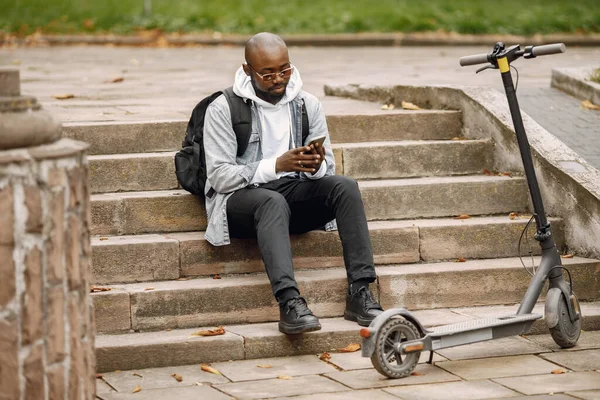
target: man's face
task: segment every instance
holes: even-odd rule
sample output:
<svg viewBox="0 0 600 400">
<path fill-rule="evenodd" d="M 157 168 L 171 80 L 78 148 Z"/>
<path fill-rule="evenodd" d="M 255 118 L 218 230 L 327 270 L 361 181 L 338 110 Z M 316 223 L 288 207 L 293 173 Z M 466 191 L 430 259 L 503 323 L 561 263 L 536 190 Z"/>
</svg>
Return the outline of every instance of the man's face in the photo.
<svg viewBox="0 0 600 400">
<path fill-rule="evenodd" d="M 284 95 L 291 76 L 283 77 L 278 73 L 291 67 L 287 48 L 282 47 L 268 49 L 262 48 L 258 49 L 251 54 L 247 62 L 243 67 L 246 74 L 250 76 L 254 89 L 259 97 L 274 104 L 278 102 Z M 269 81 L 268 74 L 274 74 Z M 263 78 L 266 74 L 267 79 Z"/>
</svg>

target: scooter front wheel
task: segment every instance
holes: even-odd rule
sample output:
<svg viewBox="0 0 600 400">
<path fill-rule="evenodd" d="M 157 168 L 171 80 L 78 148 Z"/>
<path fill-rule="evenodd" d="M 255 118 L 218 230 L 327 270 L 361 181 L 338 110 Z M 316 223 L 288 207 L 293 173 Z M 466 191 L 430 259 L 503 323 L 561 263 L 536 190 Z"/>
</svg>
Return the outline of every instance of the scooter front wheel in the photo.
<svg viewBox="0 0 600 400">
<path fill-rule="evenodd" d="M 372 364 L 379 373 L 390 378 L 401 378 L 410 374 L 416 366 L 420 357 L 420 352 L 416 352 L 403 355 L 397 351 L 397 344 L 407 341 L 415 340 L 421 337 L 420 333 L 416 327 L 410 322 L 406 320 L 398 318 L 393 318 L 385 322 L 380 329 L 376 338 L 375 349 L 371 358 Z"/>
<path fill-rule="evenodd" d="M 550 332 L 553 339 L 561 348 L 570 348 L 576 345 L 580 335 L 582 318 L 581 317 L 575 321 L 571 321 L 566 300 L 562 293 L 559 297 L 557 306 L 558 322 L 556 326 L 550 329 Z M 577 299 L 573 300 L 577 302 Z"/>
</svg>

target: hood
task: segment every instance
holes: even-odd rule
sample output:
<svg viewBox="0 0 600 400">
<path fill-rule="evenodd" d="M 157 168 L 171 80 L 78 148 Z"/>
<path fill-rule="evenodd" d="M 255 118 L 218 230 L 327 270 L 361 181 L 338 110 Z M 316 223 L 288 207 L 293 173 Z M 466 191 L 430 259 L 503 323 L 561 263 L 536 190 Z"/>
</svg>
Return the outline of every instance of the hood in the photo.
<svg viewBox="0 0 600 400">
<path fill-rule="evenodd" d="M 256 104 L 268 108 L 279 107 L 290 102 L 298 95 L 302 88 L 302 80 L 297 69 L 295 68 L 287 86 L 285 94 L 283 98 L 278 103 L 274 105 L 259 98 L 256 94 L 251 82 L 250 76 L 246 75 L 242 67 L 241 67 L 236 71 L 233 89 L 234 93 L 245 100 L 248 99 L 252 100 Z"/>
</svg>

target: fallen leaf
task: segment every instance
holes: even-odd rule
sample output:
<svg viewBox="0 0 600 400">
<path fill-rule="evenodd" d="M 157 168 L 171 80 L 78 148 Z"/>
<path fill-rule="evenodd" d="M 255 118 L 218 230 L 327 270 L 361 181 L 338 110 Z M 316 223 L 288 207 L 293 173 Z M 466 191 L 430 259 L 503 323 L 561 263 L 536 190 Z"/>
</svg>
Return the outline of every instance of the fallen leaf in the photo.
<svg viewBox="0 0 600 400">
<path fill-rule="evenodd" d="M 211 330 L 204 330 L 195 332 L 190 335 L 190 337 L 199 336 L 214 336 L 226 334 L 223 326 L 220 326 L 215 329 Z"/>
<path fill-rule="evenodd" d="M 58 100 L 62 100 L 71 99 L 75 97 L 73 94 L 61 94 L 57 95 L 54 95 L 53 97 Z"/>
<path fill-rule="evenodd" d="M 112 288 L 100 287 L 91 286 L 90 288 L 90 292 L 101 292 L 110 291 L 111 289 Z"/>
<path fill-rule="evenodd" d="M 457 258 L 454 262 L 466 262 L 466 259 L 461 257 Z"/>
<path fill-rule="evenodd" d="M 272 368 L 272 365 L 268 364 L 258 364 L 260 365 L 256 365 L 256 367 L 260 368 L 269 369 L 267 368 Z"/>
<path fill-rule="evenodd" d="M 467 219 L 471 218 L 471 216 L 467 214 L 462 214 L 458 216 L 453 219 Z"/>
<path fill-rule="evenodd" d="M 324 361 L 329 361 L 331 358 L 331 354 L 327 352 L 324 352 L 319 358 Z"/>
<path fill-rule="evenodd" d="M 221 279 L 220 275 L 219 274 L 215 274 L 214 276 L 213 274 L 213 279 Z"/>
<path fill-rule="evenodd" d="M 120 371 L 122 370 L 116 370 L 113 372 L 118 373 L 122 372 Z"/>
<path fill-rule="evenodd" d="M 489 176 L 494 175 L 494 173 L 493 173 L 486 168 L 484 168 L 483 173 L 484 175 Z"/>
<path fill-rule="evenodd" d="M 100 241 L 104 241 L 108 240 L 108 237 L 100 237 L 99 239 Z"/>
<path fill-rule="evenodd" d="M 142 378 L 144 377 L 142 375 L 137 373 L 134 373 L 131 375 L 136 376 Z"/>
<path fill-rule="evenodd" d="M 179 375 L 175 373 L 171 375 L 176 381 L 181 382 L 182 382 L 183 379 L 182 376 Z"/>
<path fill-rule="evenodd" d="M 168 332 L 172 331 L 172 328 L 169 328 L 165 330 Z"/>
<path fill-rule="evenodd" d="M 85 19 L 83 22 L 83 24 L 84 28 L 89 29 L 93 29 L 95 25 L 95 23 L 93 19 Z"/>
<path fill-rule="evenodd" d="M 193 279 L 190 277 L 182 277 L 177 279 L 179 281 L 185 281 Z"/>
<path fill-rule="evenodd" d="M 388 110 L 389 108 L 390 107 L 386 104 L 383 104 L 381 108 L 383 110 Z"/>
<path fill-rule="evenodd" d="M 221 373 L 217 370 L 209 365 L 205 364 L 202 364 L 201 367 L 202 370 L 206 372 L 218 375 L 221 375 Z"/>
<path fill-rule="evenodd" d="M 351 343 L 353 344 L 350 344 L 344 348 L 336 350 L 339 352 L 345 353 L 350 352 L 355 352 L 361 349 L 361 345 L 356 343 Z"/>
<path fill-rule="evenodd" d="M 450 140 L 458 141 L 456 140 L 467 140 L 467 138 L 463 137 L 454 137 Z"/>
<path fill-rule="evenodd" d="M 515 212 L 511 212 L 509 215 L 509 217 L 512 221 L 513 220 L 519 217 L 519 214 Z"/>
<path fill-rule="evenodd" d="M 414 371 L 409 375 L 414 376 L 421 376 L 425 375 L 425 374 L 415 371 Z"/>
<path fill-rule="evenodd" d="M 202 386 L 205 385 L 201 382 L 196 382 L 196 385 L 198 386 Z"/>
<path fill-rule="evenodd" d="M 401 107 L 406 110 L 421 110 L 421 108 L 414 104 L 409 102 L 403 101 L 401 103 Z"/>
<path fill-rule="evenodd" d="M 277 379 L 286 380 L 291 380 L 294 379 L 290 376 L 284 375 L 279 375 L 278 374 Z"/>
<path fill-rule="evenodd" d="M 513 177 L 511 176 L 513 175 L 509 172 L 502 172 L 498 175 L 503 176 Z"/>
<path fill-rule="evenodd" d="M 133 393 L 136 393 L 141 391 L 142 390 L 141 386 L 137 386 L 133 389 Z"/>
<path fill-rule="evenodd" d="M 124 81 L 124 77 L 117 77 L 110 80 L 105 81 L 104 83 L 119 83 Z"/>
<path fill-rule="evenodd" d="M 583 100 L 585 101 L 581 101 L 581 104 L 584 108 L 594 110 L 600 110 L 600 106 L 598 106 L 594 104 L 589 100 Z"/>
<path fill-rule="evenodd" d="M 144 289 L 145 291 L 149 291 L 154 290 L 154 287 L 149 287 Z"/>
<path fill-rule="evenodd" d="M 565 254 L 561 255 L 561 258 L 564 258 L 569 259 L 574 257 L 574 255 L 572 254 Z"/>
<path fill-rule="evenodd" d="M 555 369 L 550 372 L 553 374 L 562 374 L 566 373 L 566 371 L 562 369 Z"/>
<path fill-rule="evenodd" d="M 96 375 L 96 379 L 101 379 L 103 378 L 103 374 L 101 374 L 97 373 Z"/>
</svg>

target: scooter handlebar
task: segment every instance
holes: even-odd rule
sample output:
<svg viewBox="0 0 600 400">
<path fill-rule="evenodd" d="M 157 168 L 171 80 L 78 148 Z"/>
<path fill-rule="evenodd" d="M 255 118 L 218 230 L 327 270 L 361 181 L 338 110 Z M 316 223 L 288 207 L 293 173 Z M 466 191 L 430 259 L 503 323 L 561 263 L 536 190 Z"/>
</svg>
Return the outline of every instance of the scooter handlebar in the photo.
<svg viewBox="0 0 600 400">
<path fill-rule="evenodd" d="M 467 66 L 480 64 L 487 63 L 488 61 L 488 54 L 476 54 L 478 55 L 473 55 L 461 57 L 459 62 L 461 66 Z"/>
<path fill-rule="evenodd" d="M 550 44 L 546 45 L 534 46 L 531 51 L 533 56 L 539 56 L 555 54 L 563 53 L 566 51 L 566 47 L 564 43 L 558 43 L 554 44 Z"/>
</svg>

